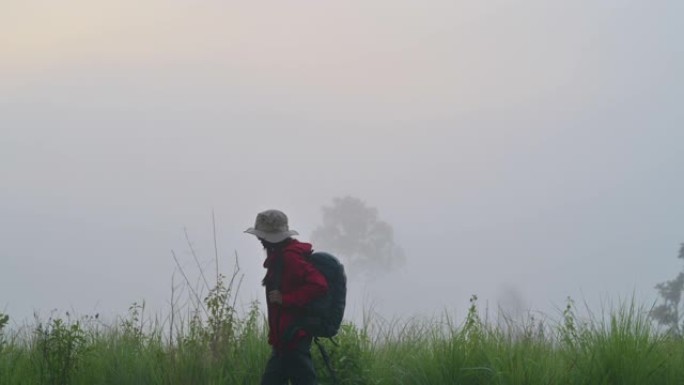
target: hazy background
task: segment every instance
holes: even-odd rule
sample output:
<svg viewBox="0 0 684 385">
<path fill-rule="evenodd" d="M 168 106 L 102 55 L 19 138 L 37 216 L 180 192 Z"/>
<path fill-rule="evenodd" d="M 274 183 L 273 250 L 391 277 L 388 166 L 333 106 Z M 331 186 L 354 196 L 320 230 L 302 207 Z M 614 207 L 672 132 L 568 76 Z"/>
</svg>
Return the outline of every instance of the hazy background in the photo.
<svg viewBox="0 0 684 385">
<path fill-rule="evenodd" d="M 464 311 L 472 293 L 488 304 L 552 312 L 569 296 L 595 305 L 635 295 L 646 304 L 655 299 L 655 284 L 671 278 L 681 269 L 676 250 L 684 239 L 684 39 L 684 2 L 651 0 L 401 1 L 183 1 L 1 0 L 0 5 L 0 310 L 18 319 L 51 310 L 124 314 L 131 302 L 145 299 L 151 308 L 165 310 L 174 269 L 171 248 L 191 270 L 192 264 L 182 229 L 186 227 L 202 260 L 212 266 L 211 213 L 215 211 L 222 270 L 228 275 L 237 251 L 245 277 L 241 292 L 244 302 L 262 298 L 263 253 L 255 239 L 241 232 L 252 224 L 258 210 L 282 208 L 305 241 L 321 221 L 321 207 L 337 196 L 354 195 L 378 209 L 381 218 L 394 226 L 397 240 L 408 256 L 401 271 L 372 283 L 352 282 L 354 292 L 350 315 L 359 312 L 363 297 L 384 315 L 434 314 L 446 309 Z"/>
</svg>

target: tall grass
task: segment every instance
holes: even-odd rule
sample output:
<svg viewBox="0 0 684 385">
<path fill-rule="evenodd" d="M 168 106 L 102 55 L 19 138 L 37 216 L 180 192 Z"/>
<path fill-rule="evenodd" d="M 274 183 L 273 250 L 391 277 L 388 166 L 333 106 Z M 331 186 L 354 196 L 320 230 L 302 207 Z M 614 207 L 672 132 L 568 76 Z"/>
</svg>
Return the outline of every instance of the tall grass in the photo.
<svg viewBox="0 0 684 385">
<path fill-rule="evenodd" d="M 447 314 L 434 318 L 385 321 L 376 316 L 364 317 L 363 326 L 345 322 L 335 342 L 323 341 L 341 385 L 499 384 L 503 385 L 594 384 L 684 384 L 684 339 L 675 335 L 658 333 L 646 310 L 629 301 L 604 311 L 599 316 L 579 317 L 571 300 L 557 321 L 530 317 L 521 321 L 501 316 L 494 322 L 483 316 L 473 295 L 465 319 L 459 323 Z M 244 313 L 236 312 L 235 303 L 241 280 L 237 258 L 230 279 L 219 273 L 218 254 L 215 247 L 216 272 L 210 277 L 206 274 L 186 234 L 199 277 L 194 285 L 174 254 L 183 281 L 181 285 L 172 284 L 169 314 L 165 317 L 146 317 L 144 303 L 133 303 L 125 317 L 107 323 L 95 316 L 76 317 L 67 313 L 62 317 L 55 316 L 8 330 L 9 316 L 0 313 L 0 385 L 209 385 L 258 384 L 270 351 L 264 317 L 257 302 Z M 314 344 L 312 353 L 321 384 L 332 384 L 332 380 Z"/>
<path fill-rule="evenodd" d="M 684 383 L 684 342 L 681 338 L 657 333 L 645 310 L 632 303 L 625 303 L 597 317 L 579 320 L 570 302 L 557 323 L 529 319 L 522 321 L 484 322 L 474 297 L 465 319 L 458 324 L 447 315 L 433 319 L 385 322 L 373 320 L 361 327 L 347 322 L 336 339 L 337 345 L 324 341 L 341 384 L 680 384 Z M 142 330 L 134 307 L 125 319 L 114 325 L 104 325 L 93 317 L 71 318 L 54 318 L 14 331 L 5 330 L 8 321 L 0 322 L 0 384 L 9 385 L 183 384 L 257 384 L 269 353 L 263 317 L 256 303 L 247 314 L 212 320 L 208 317 L 190 319 L 173 341 L 168 341 L 161 323 L 151 323 Z M 322 385 L 332 381 L 314 345 L 312 352 Z"/>
</svg>

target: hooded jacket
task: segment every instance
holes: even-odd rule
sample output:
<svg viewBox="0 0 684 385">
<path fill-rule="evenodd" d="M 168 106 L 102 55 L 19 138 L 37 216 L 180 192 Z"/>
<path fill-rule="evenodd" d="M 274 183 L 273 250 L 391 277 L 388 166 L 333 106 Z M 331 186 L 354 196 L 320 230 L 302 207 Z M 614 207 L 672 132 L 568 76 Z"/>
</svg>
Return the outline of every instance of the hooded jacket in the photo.
<svg viewBox="0 0 684 385">
<path fill-rule="evenodd" d="M 296 319 L 303 314 L 304 306 L 314 299 L 324 295 L 329 290 L 325 277 L 305 258 L 313 252 L 311 244 L 292 239 L 287 242 L 282 250 L 278 252 L 268 249 L 266 259 L 263 265 L 267 270 L 263 281 L 266 288 L 269 329 L 268 343 L 278 350 L 284 348 L 293 349 L 299 341 L 308 336 L 307 331 L 300 329 L 293 331 L 291 327 Z M 282 294 L 282 305 L 268 302 L 268 291 L 279 290 Z M 276 287 L 278 279 L 277 274 L 281 267 L 280 287 Z"/>
</svg>

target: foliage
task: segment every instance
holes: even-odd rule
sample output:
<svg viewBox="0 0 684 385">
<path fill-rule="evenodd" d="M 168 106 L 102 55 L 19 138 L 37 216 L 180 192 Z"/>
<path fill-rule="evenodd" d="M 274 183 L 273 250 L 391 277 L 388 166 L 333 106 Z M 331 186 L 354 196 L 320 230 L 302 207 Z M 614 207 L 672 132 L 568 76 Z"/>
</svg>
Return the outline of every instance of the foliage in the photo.
<svg viewBox="0 0 684 385">
<path fill-rule="evenodd" d="M 323 224 L 315 229 L 312 235 L 312 240 L 315 246 L 340 255 L 345 262 L 348 271 L 353 275 L 371 276 L 392 270 L 402 265 L 405 261 L 405 255 L 400 246 L 395 243 L 393 227 L 379 218 L 377 209 L 366 205 L 362 200 L 349 196 L 334 199 L 332 205 L 323 207 Z"/>
<path fill-rule="evenodd" d="M 9 315 L 4 314 L 0 312 L 0 355 L 2 352 L 3 348 L 5 344 L 6 343 L 5 338 L 4 330 L 7 325 L 9 321 Z"/>
<path fill-rule="evenodd" d="M 42 380 L 46 383 L 57 385 L 67 385 L 78 367 L 86 348 L 86 336 L 79 321 L 69 323 L 60 318 L 55 318 L 48 321 L 46 325 L 39 323 L 35 329 L 35 346 L 34 353 L 38 354 L 38 366 L 40 370 Z"/>
<path fill-rule="evenodd" d="M 128 339 L 137 343 L 142 343 L 144 335 L 143 325 L 145 305 L 144 301 L 140 303 L 134 302 L 130 305 L 129 309 L 128 317 L 120 322 L 123 336 Z"/>
<path fill-rule="evenodd" d="M 681 336 L 684 329 L 684 302 L 682 302 L 682 294 L 684 291 L 684 269 L 674 279 L 660 283 L 656 287 L 662 300 L 662 303 L 654 307 L 649 315 L 661 325 L 667 328 L 670 333 Z M 684 242 L 680 247 L 678 258 L 684 259 Z"/>
<path fill-rule="evenodd" d="M 358 328 L 352 323 L 345 322 L 341 327 L 339 334 L 332 339 L 318 339 L 324 350 L 330 356 L 330 364 L 340 385 L 361 385 L 370 384 L 371 373 L 369 363 L 372 359 L 368 355 L 370 344 L 370 340 L 366 332 Z M 333 378 L 324 361 L 323 354 L 315 343 L 312 347 L 312 353 L 315 365 L 318 369 L 318 375 L 322 383 L 333 383 Z"/>
<path fill-rule="evenodd" d="M 433 319 L 392 322 L 372 318 L 364 329 L 346 321 L 334 343 L 323 340 L 341 385 L 358 384 L 388 385 L 459 384 L 535 385 L 540 384 L 680 384 L 684 374 L 684 345 L 678 337 L 658 334 L 644 310 L 631 303 L 622 304 L 600 316 L 583 320 L 578 317 L 571 299 L 561 315 L 556 334 L 545 331 L 540 322 L 529 318 L 523 325 L 495 326 L 486 321 L 477 308 L 477 298 L 473 296 L 463 322 L 457 325 L 447 315 Z M 211 336 L 213 326 L 204 319 L 200 324 L 203 330 L 195 340 L 189 338 L 189 327 L 171 343 L 160 339 L 164 325 L 145 321 L 140 340 L 133 340 L 123 321 L 101 329 L 102 323 L 57 318 L 38 323 L 28 335 L 13 331 L 0 355 L 0 382 L 4 385 L 48 385 L 139 384 L 159 385 L 214 384 L 231 385 L 257 383 L 269 355 L 263 316 L 254 302 L 246 314 L 234 313 L 231 338 L 221 340 L 220 355 L 216 356 Z M 330 384 L 330 377 L 315 344 L 312 353 L 321 384 Z"/>
</svg>

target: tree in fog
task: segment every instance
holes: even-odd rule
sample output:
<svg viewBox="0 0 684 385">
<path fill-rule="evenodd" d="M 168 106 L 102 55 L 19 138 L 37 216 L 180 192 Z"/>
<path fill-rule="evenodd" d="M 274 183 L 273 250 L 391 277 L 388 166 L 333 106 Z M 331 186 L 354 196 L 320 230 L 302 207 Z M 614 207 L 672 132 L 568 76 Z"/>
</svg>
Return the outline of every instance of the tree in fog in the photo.
<svg viewBox="0 0 684 385">
<path fill-rule="evenodd" d="M 684 326 L 684 315 L 682 299 L 682 294 L 684 291 L 684 269 L 675 278 L 671 280 L 660 283 L 656 287 L 663 302 L 651 310 L 651 317 L 657 321 L 661 325 L 667 327 L 670 332 L 680 335 Z M 684 242 L 680 248 L 678 258 L 684 259 Z"/>
<path fill-rule="evenodd" d="M 316 248 L 336 254 L 342 259 L 350 275 L 359 275 L 367 278 L 393 270 L 405 263 L 405 256 L 403 250 L 395 243 L 393 227 L 379 218 L 377 209 L 366 205 L 363 201 L 354 197 L 348 196 L 341 198 L 334 198 L 331 206 L 322 206 L 323 222 L 312 234 L 312 240 Z"/>
</svg>

